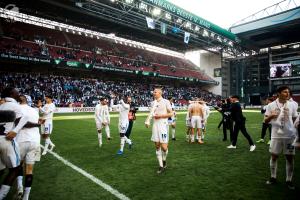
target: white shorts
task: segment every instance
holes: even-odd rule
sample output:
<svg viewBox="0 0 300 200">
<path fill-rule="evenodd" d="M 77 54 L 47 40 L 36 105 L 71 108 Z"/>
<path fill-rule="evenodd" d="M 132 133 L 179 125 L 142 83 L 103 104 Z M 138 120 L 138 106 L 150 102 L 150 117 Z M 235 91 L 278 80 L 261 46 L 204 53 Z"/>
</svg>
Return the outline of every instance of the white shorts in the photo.
<svg viewBox="0 0 300 200">
<path fill-rule="evenodd" d="M 202 128 L 201 121 L 201 117 L 199 116 L 192 116 L 191 120 L 191 124 L 192 128 Z"/>
<path fill-rule="evenodd" d="M 7 168 L 14 168 L 20 165 L 20 153 L 18 144 L 13 140 L 11 141 L 6 139 L 6 137 L 0 137 L 0 170 Z"/>
<path fill-rule="evenodd" d="M 129 121 L 125 122 L 119 122 L 119 133 L 125 134 L 128 128 L 129 122 Z"/>
<path fill-rule="evenodd" d="M 52 122 L 48 122 L 46 121 L 45 123 L 41 125 L 41 134 L 51 134 L 52 132 L 53 127 L 53 123 Z"/>
<path fill-rule="evenodd" d="M 295 139 L 296 138 L 273 138 L 272 137 L 271 142 L 269 149 L 269 152 L 273 154 L 278 155 L 283 152 L 283 154 L 288 155 L 295 155 L 295 145 L 294 147 L 293 143 Z"/>
<path fill-rule="evenodd" d="M 96 120 L 96 126 L 97 130 L 101 130 L 103 127 L 103 125 L 101 121 Z"/>
<path fill-rule="evenodd" d="M 173 119 L 168 119 L 168 125 L 176 125 L 176 120 L 172 118 Z"/>
<path fill-rule="evenodd" d="M 25 161 L 25 164 L 33 164 L 37 161 L 40 161 L 41 153 L 40 144 L 32 142 L 21 142 L 20 144 L 19 142 L 20 153 L 20 157 L 22 161 Z"/>
<path fill-rule="evenodd" d="M 163 120 L 155 120 L 152 127 L 152 134 L 151 141 L 156 142 L 164 143 L 168 143 L 169 139 L 168 129 L 168 125 L 167 121 Z"/>
</svg>

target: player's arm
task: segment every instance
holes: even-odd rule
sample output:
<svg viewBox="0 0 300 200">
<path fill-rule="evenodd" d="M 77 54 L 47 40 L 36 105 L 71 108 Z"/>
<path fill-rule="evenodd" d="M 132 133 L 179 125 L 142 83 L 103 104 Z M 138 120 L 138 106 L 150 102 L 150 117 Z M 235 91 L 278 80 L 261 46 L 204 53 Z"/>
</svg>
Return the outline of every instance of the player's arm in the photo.
<svg viewBox="0 0 300 200">
<path fill-rule="evenodd" d="M 100 115 L 100 107 L 98 106 L 96 106 L 95 111 L 95 115 L 97 120 L 101 122 L 102 121 Z"/>
<path fill-rule="evenodd" d="M 6 134 L 6 138 L 10 140 L 12 140 L 17 134 L 24 126 L 28 121 L 29 119 L 30 118 L 26 115 L 20 114 L 22 115 L 18 114 L 20 115 L 17 114 L 17 118 L 18 117 L 15 122 L 15 124 L 17 124 L 15 128 L 11 131 L 10 131 Z"/>
<path fill-rule="evenodd" d="M 130 105 L 129 104 L 125 104 L 125 103 L 121 98 L 120 103 L 120 104 L 124 109 L 129 110 L 130 109 Z"/>
<path fill-rule="evenodd" d="M 266 123 L 271 123 L 269 122 L 273 119 L 276 119 L 278 117 L 278 113 L 276 111 L 272 111 L 270 106 L 267 106 L 266 111 L 264 117 L 265 124 Z"/>
</svg>

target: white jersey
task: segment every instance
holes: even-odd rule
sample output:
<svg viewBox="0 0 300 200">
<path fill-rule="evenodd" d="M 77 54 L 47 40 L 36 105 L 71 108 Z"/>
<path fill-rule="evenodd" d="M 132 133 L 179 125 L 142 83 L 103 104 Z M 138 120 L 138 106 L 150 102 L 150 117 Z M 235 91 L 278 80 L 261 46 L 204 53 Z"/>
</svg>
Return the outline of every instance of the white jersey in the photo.
<svg viewBox="0 0 300 200">
<path fill-rule="evenodd" d="M 32 142 L 40 144 L 40 136 L 39 129 L 38 127 L 34 127 L 32 128 L 25 128 L 21 129 L 19 133 L 16 138 L 16 140 L 18 143 L 25 142 Z M 28 121 L 34 123 L 38 123 L 39 117 L 38 111 L 35 109 L 29 106 L 24 104 L 25 105 L 20 105 L 21 108 L 23 113 L 28 116 Z"/>
<path fill-rule="evenodd" d="M 202 105 L 204 106 L 203 111 L 204 109 L 204 118 L 205 122 L 206 122 L 210 114 L 210 109 L 206 104 Z"/>
<path fill-rule="evenodd" d="M 95 108 L 95 120 L 100 123 L 110 123 L 110 119 L 109 110 L 107 105 L 97 104 Z"/>
<path fill-rule="evenodd" d="M 113 105 L 113 101 L 111 102 L 111 106 L 112 108 L 116 108 L 119 112 L 119 123 L 125 123 L 129 122 L 128 116 L 130 108 L 130 105 L 123 102 L 125 101 L 121 100 L 120 100 L 119 104 L 115 105 Z"/>
<path fill-rule="evenodd" d="M 153 113 L 154 116 L 157 115 L 164 115 L 168 114 L 168 110 L 172 110 L 172 109 L 171 105 L 169 101 L 163 98 L 159 98 L 161 99 L 156 100 L 156 103 L 155 102 L 154 100 L 151 105 L 155 105 L 156 104 L 156 105 L 156 109 L 155 107 Z M 154 120 L 153 122 L 155 123 L 157 121 L 167 121 L 167 118 L 155 119 L 156 118 L 152 119 Z"/>
<path fill-rule="evenodd" d="M 5 110 L 14 111 L 16 115 L 16 119 L 20 118 L 20 120 L 16 127 L 14 123 L 15 122 L 11 122 L 5 123 L 4 128 L 5 128 L 4 132 L 5 134 L 11 131 L 13 131 L 17 133 L 19 133 L 19 132 L 27 122 L 27 116 L 23 115 L 22 110 L 20 106 L 15 99 L 11 98 L 5 98 L 5 103 L 1 104 L 0 106 L 0 110 Z M 5 135 L 0 135 L 0 137 L 5 137 Z"/>
<path fill-rule="evenodd" d="M 278 99 L 276 99 L 276 100 L 269 104 L 268 105 L 266 109 L 265 116 L 271 115 L 272 112 L 278 112 L 279 114 L 277 118 L 271 120 L 270 123 L 272 125 L 272 129 L 271 138 L 289 138 L 296 137 L 296 130 L 294 126 L 292 118 L 296 118 L 298 115 L 297 111 L 295 107 L 292 103 L 288 101 L 284 104 L 280 103 Z"/>
<path fill-rule="evenodd" d="M 54 104 L 55 103 L 49 103 L 51 104 L 46 104 L 41 108 L 39 110 L 42 115 L 42 119 L 45 119 L 47 121 L 52 121 L 53 119 L 53 115 L 56 108 Z"/>
</svg>

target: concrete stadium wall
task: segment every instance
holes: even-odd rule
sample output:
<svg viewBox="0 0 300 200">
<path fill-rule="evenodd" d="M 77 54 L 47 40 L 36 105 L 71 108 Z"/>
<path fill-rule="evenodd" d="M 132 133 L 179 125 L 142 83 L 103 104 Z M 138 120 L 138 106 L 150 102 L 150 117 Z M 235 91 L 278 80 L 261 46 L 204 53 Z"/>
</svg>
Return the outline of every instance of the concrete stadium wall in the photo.
<svg viewBox="0 0 300 200">
<path fill-rule="evenodd" d="M 209 86 L 204 89 L 206 89 L 211 92 L 218 95 L 222 95 L 222 78 L 220 77 L 214 77 L 214 69 L 217 68 L 221 68 L 221 55 L 216 54 L 208 52 L 201 52 L 200 55 L 200 69 L 205 71 L 206 75 L 207 74 L 215 80 L 219 82 L 219 85 L 215 86 Z"/>
</svg>

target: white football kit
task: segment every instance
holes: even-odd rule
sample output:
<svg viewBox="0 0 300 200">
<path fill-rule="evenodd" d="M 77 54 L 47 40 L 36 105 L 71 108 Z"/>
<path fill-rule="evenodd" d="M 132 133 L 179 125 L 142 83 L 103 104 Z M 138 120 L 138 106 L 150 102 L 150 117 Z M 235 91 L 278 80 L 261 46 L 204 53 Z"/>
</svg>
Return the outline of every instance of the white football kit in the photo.
<svg viewBox="0 0 300 200">
<path fill-rule="evenodd" d="M 103 124 L 101 123 L 105 123 L 109 124 L 110 122 L 110 117 L 109 113 L 108 106 L 106 105 L 97 104 L 95 108 L 95 120 L 97 129 L 99 130 L 103 128 Z"/>
<path fill-rule="evenodd" d="M 53 129 L 53 115 L 56 108 L 54 104 L 55 103 L 49 103 L 51 104 L 46 104 L 41 108 L 39 110 L 42 115 L 42 119 L 46 120 L 45 121 L 45 122 L 41 127 L 41 133 L 44 134 L 51 134 Z"/>
<path fill-rule="evenodd" d="M 289 155 L 294 155 L 295 153 L 295 148 L 292 144 L 296 138 L 297 131 L 295 127 L 294 126 L 292 118 L 296 118 L 298 115 L 296 107 L 290 102 L 288 101 L 284 104 L 280 103 L 278 99 L 276 99 L 276 100 L 269 104 L 268 105 L 266 109 L 265 115 L 267 116 L 272 114 L 272 112 L 278 112 L 279 114 L 277 118 L 271 120 L 270 123 L 272 126 L 271 136 L 270 153 L 276 154 L 277 155 L 281 153 L 283 151 L 284 154 Z"/>
<path fill-rule="evenodd" d="M 129 123 L 128 116 L 130 108 L 130 105 L 123 102 L 125 101 L 121 100 L 120 101 L 118 105 L 113 105 L 113 101 L 111 104 L 112 104 L 111 106 L 112 108 L 116 108 L 119 112 L 119 133 L 125 134 L 127 130 Z"/>
<path fill-rule="evenodd" d="M 168 122 L 167 118 L 165 118 L 157 119 L 153 118 L 152 135 L 151 139 L 153 142 L 168 143 L 169 139 L 168 128 Z M 154 117 L 156 115 L 164 115 L 168 114 L 168 110 L 170 110 L 171 112 L 172 108 L 171 105 L 169 101 L 161 97 L 160 99 L 156 100 L 156 104 L 154 100 L 152 103 L 152 108 L 150 108 L 155 110 L 153 112 Z M 153 104 L 156 107 L 154 108 L 153 108 Z"/>
<path fill-rule="evenodd" d="M 0 106 L 0 110 L 7 110 L 14 111 L 16 115 L 16 119 L 20 119 L 17 126 L 16 127 L 14 122 L 9 122 L 2 125 L 2 130 L 0 133 L 0 170 L 4 169 L 5 168 L 13 168 L 17 167 L 20 163 L 20 155 L 19 148 L 17 142 L 15 142 L 15 139 L 11 140 L 7 140 L 6 138 L 6 134 L 11 131 L 13 131 L 18 134 L 21 129 L 27 122 L 27 116 L 23 115 L 20 105 L 17 103 L 15 99 L 11 98 L 5 98 L 6 102 L 1 105 Z"/>
<path fill-rule="evenodd" d="M 40 161 L 40 136 L 39 129 L 38 127 L 35 127 L 31 128 L 22 128 L 16 138 L 16 140 L 19 146 L 20 150 L 20 156 L 21 160 L 25 161 L 26 164 L 34 164 L 36 160 L 37 161 Z M 38 111 L 35 109 L 29 106 L 24 104 L 25 105 L 21 105 L 22 111 L 22 112 L 28 116 L 28 121 L 34 123 L 38 123 L 39 117 Z"/>
</svg>

